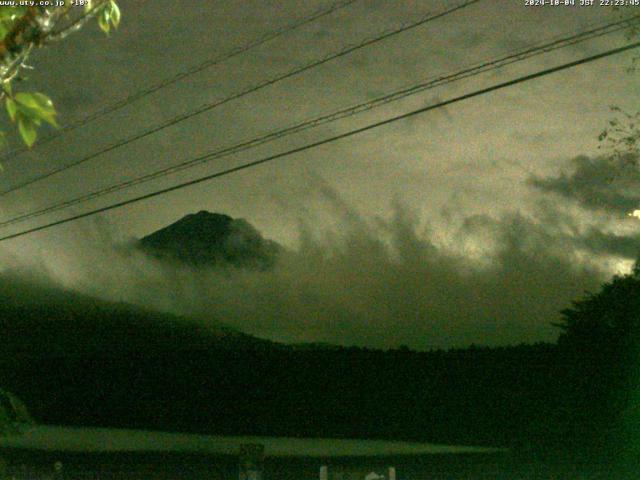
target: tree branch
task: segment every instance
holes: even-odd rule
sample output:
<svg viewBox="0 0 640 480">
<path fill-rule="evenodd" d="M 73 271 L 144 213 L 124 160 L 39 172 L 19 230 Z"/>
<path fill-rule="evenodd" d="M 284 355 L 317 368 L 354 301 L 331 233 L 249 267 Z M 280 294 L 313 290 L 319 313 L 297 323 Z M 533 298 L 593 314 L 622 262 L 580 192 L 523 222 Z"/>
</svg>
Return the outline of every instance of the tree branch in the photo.
<svg viewBox="0 0 640 480">
<path fill-rule="evenodd" d="M 92 18 L 99 12 L 101 8 L 107 4 L 111 0 L 103 0 L 96 3 L 90 10 L 85 12 L 70 23 L 70 24 L 59 30 L 53 31 L 47 35 L 46 40 L 47 42 L 58 41 L 64 39 L 70 34 L 80 29 Z"/>
<path fill-rule="evenodd" d="M 64 6 L 47 9 L 43 7 L 29 7 L 24 15 L 15 21 L 13 27 L 0 42 L 0 83 L 6 83 L 16 76 L 32 49 L 53 41 L 61 40 L 71 33 L 80 29 L 85 23 L 96 15 L 111 0 L 100 0 L 95 3 L 90 10 L 84 12 L 64 27 L 56 30 L 55 28 L 70 11 L 72 6 L 69 2 Z"/>
</svg>

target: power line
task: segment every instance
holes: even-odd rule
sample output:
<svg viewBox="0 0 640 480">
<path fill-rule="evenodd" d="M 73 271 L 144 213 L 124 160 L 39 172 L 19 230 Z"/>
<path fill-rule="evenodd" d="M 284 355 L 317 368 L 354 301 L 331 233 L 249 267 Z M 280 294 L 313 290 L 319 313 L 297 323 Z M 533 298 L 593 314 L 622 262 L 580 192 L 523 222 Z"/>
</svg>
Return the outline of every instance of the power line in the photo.
<svg viewBox="0 0 640 480">
<path fill-rule="evenodd" d="M 4 227 L 79 204 L 125 189 L 224 157 L 244 151 L 289 135 L 317 127 L 321 125 L 364 112 L 423 91 L 503 67 L 507 65 L 526 60 L 532 57 L 622 30 L 638 16 L 602 25 L 568 36 L 556 38 L 555 40 L 517 51 L 506 56 L 473 65 L 454 73 L 432 77 L 416 85 L 412 85 L 369 101 L 335 111 L 268 134 L 208 153 L 202 156 L 143 175 L 139 177 L 111 185 L 101 189 L 30 212 L 24 213 L 1 222 L 0 227 Z"/>
<path fill-rule="evenodd" d="M 96 112 L 67 125 L 39 140 L 35 146 L 40 146 L 63 135 L 86 125 L 101 117 L 114 112 L 124 107 L 156 92 L 170 85 L 209 68 L 220 64 L 279 37 L 287 34 L 299 28 L 331 14 L 354 3 L 359 0 L 344 0 L 336 3 L 327 8 L 319 10 L 298 21 L 267 33 L 244 45 L 193 66 L 146 88 L 136 92 Z M 0 157 L 0 163 L 28 151 L 27 147 L 19 147 Z"/>
<path fill-rule="evenodd" d="M 288 79 L 321 65 L 402 33 L 418 27 L 471 5 L 477 3 L 482 0 L 467 0 L 467 1 L 436 14 L 428 14 L 413 22 L 385 32 L 374 37 L 343 49 L 283 74 L 262 82 L 237 93 L 217 101 L 203 105 L 190 112 L 184 113 L 142 132 L 135 134 L 73 162 L 4 190 L 0 192 L 0 197 L 89 161 L 101 155 L 158 132 L 193 117 L 209 111 L 227 103 L 255 92 L 284 80 Z"/>
<path fill-rule="evenodd" d="M 640 41 L 628 45 L 610 50 L 551 68 L 543 70 L 459 96 L 399 115 L 315 142 L 234 167 L 136 197 L 99 208 L 12 234 L 0 238 L 0 242 L 24 236 L 39 231 L 108 211 L 145 200 L 240 171 L 258 166 L 285 157 L 366 132 L 373 129 L 456 103 L 551 74 L 640 47 Z"/>
</svg>

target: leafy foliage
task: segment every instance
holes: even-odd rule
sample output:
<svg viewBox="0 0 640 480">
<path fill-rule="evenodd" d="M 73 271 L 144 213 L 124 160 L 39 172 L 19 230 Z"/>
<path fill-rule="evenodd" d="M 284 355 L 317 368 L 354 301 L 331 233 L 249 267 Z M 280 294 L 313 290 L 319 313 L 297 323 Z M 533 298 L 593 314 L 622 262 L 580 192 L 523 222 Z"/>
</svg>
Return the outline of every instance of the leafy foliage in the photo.
<svg viewBox="0 0 640 480">
<path fill-rule="evenodd" d="M 603 129 L 598 138 L 601 143 L 599 148 L 609 150 L 615 159 L 619 159 L 623 157 L 631 158 L 640 152 L 640 111 L 633 113 L 626 112 L 617 106 L 610 106 L 614 116 L 608 123 L 607 127 Z M 637 40 L 640 36 L 640 21 L 637 15 L 630 18 L 625 38 L 629 41 Z M 636 73 L 638 65 L 640 62 L 640 56 L 637 55 L 632 58 L 632 62 L 628 69 L 628 73 Z M 620 15 L 626 15 L 625 9 L 621 8 L 616 8 Z"/>
<path fill-rule="evenodd" d="M 640 152 L 640 111 L 633 113 L 627 112 L 616 106 L 610 106 L 611 110 L 617 115 L 609 121 L 608 126 L 603 130 L 599 136 L 599 140 L 601 144 L 600 148 L 605 147 L 610 150 L 615 158 L 630 157 L 635 158 L 635 155 L 627 155 L 630 153 L 636 153 Z"/>
<path fill-rule="evenodd" d="M 115 1 L 110 1 L 101 11 L 98 17 L 98 22 L 100 27 L 104 32 L 108 34 L 112 26 L 117 29 L 120 22 L 121 13 L 118 6 Z"/>
<path fill-rule="evenodd" d="M 21 92 L 14 96 L 9 94 L 6 97 L 6 106 L 9 117 L 12 121 L 17 123 L 20 135 L 27 146 L 32 146 L 37 138 L 37 129 L 43 121 L 57 128 L 56 115 L 56 111 L 50 98 L 44 94 L 36 92 L 32 93 Z"/>
<path fill-rule="evenodd" d="M 16 7 L 6 7 L 0 8 L 0 37 L 3 38 L 11 31 L 16 21 L 26 13 L 28 7 L 21 6 Z"/>
<path fill-rule="evenodd" d="M 626 449 L 640 447 L 638 432 L 631 437 L 625 437 L 620 432 L 629 432 L 629 425 L 637 425 L 640 418 L 640 333 L 640 267 L 638 263 L 631 274 L 616 277 L 602 287 L 600 291 L 573 303 L 572 307 L 563 311 L 563 320 L 558 326 L 564 330 L 558 342 L 566 368 L 562 375 L 566 393 L 564 399 L 567 410 L 581 416 L 583 423 L 583 432 L 590 431 L 594 438 L 602 438 L 602 429 L 609 429 L 612 438 L 623 439 L 622 446 Z"/>
<path fill-rule="evenodd" d="M 640 278 L 637 266 L 633 274 L 622 276 L 617 276 L 610 282 L 605 284 L 597 294 L 588 294 L 586 298 L 573 302 L 573 306 L 563 311 L 563 320 L 559 325 L 564 331 L 560 339 L 563 343 L 582 348 L 588 348 L 594 354 L 605 350 L 616 355 L 628 354 L 635 348 L 638 340 L 637 335 L 640 325 Z"/>
<path fill-rule="evenodd" d="M 77 9 L 72 8 L 70 2 L 65 5 L 47 8 L 21 6 L 0 8 L 0 82 L 2 89 L 0 100 L 4 99 L 7 112 L 10 120 L 17 125 L 17 129 L 22 140 L 30 148 L 37 139 L 37 133 L 43 122 L 57 128 L 56 110 L 52 101 L 47 95 L 39 92 L 25 92 L 13 93 L 12 82 L 18 75 L 31 49 L 65 37 L 70 32 L 76 30 L 92 17 L 97 17 L 99 27 L 107 34 L 118 27 L 121 17 L 121 12 L 115 0 L 88 0 L 85 4 L 84 13 L 79 16 L 73 14 Z M 4 144 L 5 138 L 4 133 L 0 131 L 0 142 Z"/>
</svg>

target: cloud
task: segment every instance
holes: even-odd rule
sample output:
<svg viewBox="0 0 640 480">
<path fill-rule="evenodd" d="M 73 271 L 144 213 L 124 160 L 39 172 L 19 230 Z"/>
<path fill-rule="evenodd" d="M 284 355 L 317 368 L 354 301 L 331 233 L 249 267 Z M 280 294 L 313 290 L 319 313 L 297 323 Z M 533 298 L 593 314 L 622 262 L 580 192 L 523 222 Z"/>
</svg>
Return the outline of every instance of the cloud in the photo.
<svg viewBox="0 0 640 480">
<path fill-rule="evenodd" d="M 452 219 L 450 226 L 454 242 L 448 246 L 436 241 L 438 231 L 432 225 L 425 234 L 415 213 L 396 202 L 393 215 L 387 218 L 369 218 L 357 213 L 325 183 L 318 190 L 334 219 L 331 231 L 310 222 L 301 221 L 299 248 L 284 251 L 275 267 L 269 271 L 198 269 L 167 264 L 132 249 L 103 223 L 61 242 L 63 253 L 55 258 L 43 258 L 47 274 L 66 287 L 109 300 L 123 301 L 196 318 L 215 327 L 221 323 L 257 336 L 285 342 L 319 342 L 387 348 L 405 344 L 418 349 L 458 347 L 473 343 L 495 345 L 554 340 L 558 332 L 549 324 L 558 319 L 558 312 L 586 291 L 596 289 L 608 274 L 595 266 L 581 262 L 575 254 L 579 239 L 569 244 L 556 226 L 545 224 L 516 213 L 499 218 L 482 215 Z"/>
<path fill-rule="evenodd" d="M 224 280 L 202 274 L 194 283 L 207 292 L 199 301 L 189 303 L 190 313 L 201 316 L 216 310 L 221 321 L 250 333 L 289 342 L 318 341 L 348 345 L 352 344 L 387 347 L 405 344 L 422 349 L 480 344 L 508 344 L 554 339 L 557 333 L 550 325 L 560 311 L 587 289 L 596 288 L 604 276 L 597 269 L 582 265 L 557 241 L 541 227 L 518 215 L 495 221 L 485 220 L 497 247 L 484 262 L 475 261 L 462 254 L 450 252 L 418 234 L 416 218 L 398 207 L 393 217 L 387 220 L 344 222 L 341 234 L 324 237 L 307 236 L 299 249 L 283 256 L 274 271 L 257 273 L 239 272 Z M 467 235 L 467 241 L 474 242 L 473 235 Z"/>
<path fill-rule="evenodd" d="M 565 199 L 567 203 L 558 203 L 555 199 L 547 197 L 539 203 L 540 211 L 545 213 L 542 219 L 548 231 L 555 231 L 554 235 L 573 248 L 580 249 L 590 255 L 615 257 L 621 260 L 633 261 L 639 258 L 640 250 L 640 237 L 635 213 L 640 205 L 640 171 L 637 167 L 637 155 L 631 155 L 615 158 L 604 156 L 590 157 L 584 155 L 573 158 L 569 163 L 570 168 L 555 176 L 542 177 L 530 176 L 528 183 L 544 193 L 550 193 Z M 580 210 L 575 211 L 576 204 Z"/>
<path fill-rule="evenodd" d="M 579 237 L 578 241 L 580 245 L 592 252 L 602 254 L 608 254 L 620 257 L 634 260 L 640 258 L 640 236 L 636 234 L 619 234 L 602 231 L 595 228 L 591 228 Z"/>
<path fill-rule="evenodd" d="M 588 290 L 594 291 L 612 273 L 611 264 L 637 258 L 640 242 L 632 230 L 616 230 L 592 223 L 582 224 L 571 209 L 545 198 L 527 215 L 517 212 L 502 215 L 474 214 L 450 208 L 446 216 L 421 222 L 418 214 L 398 200 L 392 203 L 393 214 L 384 217 L 364 215 L 356 210 L 321 177 L 310 176 L 308 184 L 312 199 L 289 199 L 298 206 L 299 240 L 295 248 L 284 249 L 272 270 L 260 271 L 188 267 L 164 262 L 131 248 L 132 242 L 103 220 L 81 223 L 72 231 L 47 236 L 49 244 L 35 237 L 27 239 L 18 250 L 4 255 L 5 266 L 36 265 L 35 271 L 65 287 L 108 300 L 122 301 L 195 318 L 214 327 L 222 323 L 250 334 L 285 342 L 319 342 L 387 348 L 405 344 L 418 349 L 458 347 L 473 343 L 495 345 L 554 340 L 559 332 L 551 326 L 561 310 Z M 625 217 L 626 225 L 635 226 L 635 220 Z"/>
<path fill-rule="evenodd" d="M 529 180 L 529 184 L 545 192 L 553 193 L 574 201 L 588 210 L 598 210 L 621 215 L 626 214 L 640 207 L 640 171 L 637 167 L 637 156 L 627 155 L 622 158 L 613 158 L 604 156 L 590 157 L 582 155 L 575 158 L 571 161 L 571 173 L 563 172 L 559 175 L 554 177 L 544 177 L 532 176 Z"/>
</svg>

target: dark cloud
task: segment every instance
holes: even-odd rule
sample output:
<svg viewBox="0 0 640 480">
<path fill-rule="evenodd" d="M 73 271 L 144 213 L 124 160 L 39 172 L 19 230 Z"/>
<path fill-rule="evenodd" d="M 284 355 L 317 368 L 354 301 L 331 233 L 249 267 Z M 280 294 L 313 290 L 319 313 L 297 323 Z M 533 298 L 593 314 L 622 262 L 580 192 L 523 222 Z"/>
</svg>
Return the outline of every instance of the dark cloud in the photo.
<svg viewBox="0 0 640 480">
<path fill-rule="evenodd" d="M 580 237 L 579 241 L 582 246 L 595 253 L 608 254 L 629 259 L 635 259 L 640 258 L 640 235 L 636 234 L 630 235 L 626 235 L 604 232 L 595 228 L 591 228 Z"/>
<path fill-rule="evenodd" d="M 554 193 L 575 201 L 585 208 L 592 210 L 600 210 L 618 214 L 626 214 L 640 207 L 640 171 L 637 167 L 637 156 L 628 155 L 621 158 L 603 156 L 593 157 L 583 155 L 575 158 L 571 161 L 571 171 L 562 173 L 554 177 L 547 177 L 531 176 L 529 184 L 545 192 Z"/>
</svg>

